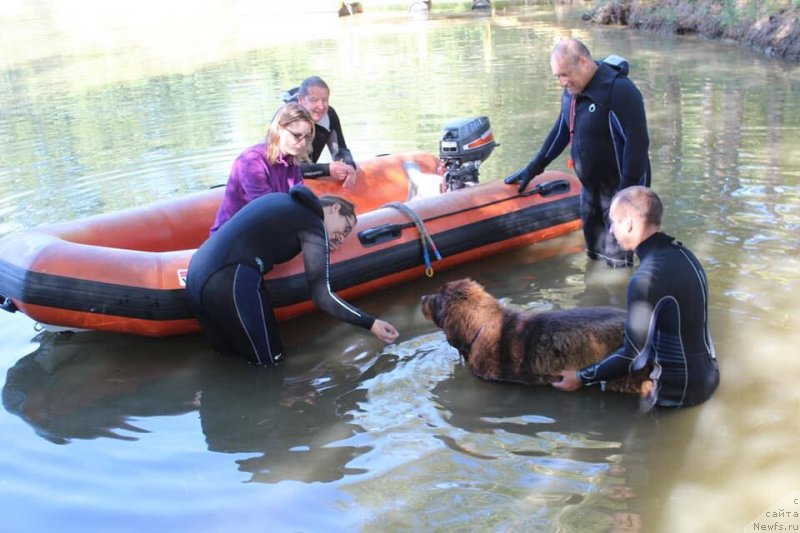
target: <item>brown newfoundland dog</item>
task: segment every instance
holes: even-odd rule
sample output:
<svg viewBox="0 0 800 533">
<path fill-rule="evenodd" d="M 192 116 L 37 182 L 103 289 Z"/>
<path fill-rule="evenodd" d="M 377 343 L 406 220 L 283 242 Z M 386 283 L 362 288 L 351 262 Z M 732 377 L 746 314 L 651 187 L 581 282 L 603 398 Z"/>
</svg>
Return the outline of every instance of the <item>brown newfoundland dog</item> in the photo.
<svg viewBox="0 0 800 533">
<path fill-rule="evenodd" d="M 539 312 L 521 312 L 504 306 L 472 279 L 462 279 L 445 284 L 435 294 L 421 296 L 422 314 L 444 331 L 447 341 L 457 349 L 475 375 L 486 380 L 506 381 L 532 385 L 550 383 L 559 377 L 553 375 L 563 369 L 578 369 L 601 360 L 623 344 L 626 311 L 611 307 L 591 307 Z M 606 390 L 645 395 L 650 388 L 649 369 L 645 368 L 634 375 L 607 382 Z"/>
</svg>

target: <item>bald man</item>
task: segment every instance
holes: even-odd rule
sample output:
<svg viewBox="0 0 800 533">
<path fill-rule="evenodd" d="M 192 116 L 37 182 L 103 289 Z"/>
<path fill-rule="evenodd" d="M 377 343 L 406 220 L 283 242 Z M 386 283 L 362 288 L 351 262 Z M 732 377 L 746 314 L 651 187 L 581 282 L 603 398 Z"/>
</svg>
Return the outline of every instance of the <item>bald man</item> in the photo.
<svg viewBox="0 0 800 533">
<path fill-rule="evenodd" d="M 608 214 L 611 199 L 617 191 L 633 185 L 649 186 L 651 175 L 648 151 L 649 142 L 643 98 L 635 85 L 627 76 L 628 63 L 617 56 L 612 56 L 601 62 L 595 62 L 584 44 L 574 39 L 567 39 L 558 43 L 551 54 L 551 70 L 563 89 L 560 114 L 536 157 L 524 168 L 506 178 L 505 182 L 511 184 L 519 183 L 519 191 L 523 192 L 531 180 L 539 174 L 571 144 L 570 164 L 583 186 L 581 197 L 581 214 L 587 254 L 592 259 L 604 259 L 611 267 L 629 267 L 633 265 L 633 256 L 619 247 L 610 229 Z"/>
<path fill-rule="evenodd" d="M 704 270 L 696 256 L 679 242 L 660 230 L 663 208 L 659 197 L 650 188 L 634 185 L 617 193 L 611 202 L 610 211 L 613 232 L 619 245 L 625 250 L 635 251 L 641 263 L 628 282 L 628 309 L 624 345 L 599 363 L 578 370 L 568 369 L 559 373 L 562 379 L 552 384 L 558 389 L 568 391 L 576 390 L 585 385 L 602 384 L 609 380 L 632 373 L 649 364 L 653 369 L 650 375 L 653 385 L 649 398 L 650 406 L 681 407 L 699 404 L 711 397 L 719 382 L 719 371 L 708 323 L 708 284 Z"/>
</svg>

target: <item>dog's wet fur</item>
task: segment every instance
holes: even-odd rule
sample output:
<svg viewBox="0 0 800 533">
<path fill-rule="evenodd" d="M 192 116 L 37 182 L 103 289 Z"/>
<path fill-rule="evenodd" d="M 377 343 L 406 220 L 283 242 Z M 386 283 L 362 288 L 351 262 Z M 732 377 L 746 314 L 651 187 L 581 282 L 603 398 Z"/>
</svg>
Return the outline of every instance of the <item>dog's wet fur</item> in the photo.
<svg viewBox="0 0 800 533">
<path fill-rule="evenodd" d="M 626 311 L 612 307 L 587 307 L 562 310 L 535 312 L 523 312 L 505 306 L 491 295 L 478 283 L 469 278 L 446 283 L 435 293 L 421 297 L 422 314 L 443 330 L 448 342 L 457 349 L 473 373 L 482 379 L 536 385 L 548 384 L 561 378 L 555 374 L 564 369 L 578 369 L 600 361 L 623 345 Z M 621 392 L 643 394 L 649 390 L 649 367 L 633 374 L 606 383 L 606 389 Z"/>
</svg>

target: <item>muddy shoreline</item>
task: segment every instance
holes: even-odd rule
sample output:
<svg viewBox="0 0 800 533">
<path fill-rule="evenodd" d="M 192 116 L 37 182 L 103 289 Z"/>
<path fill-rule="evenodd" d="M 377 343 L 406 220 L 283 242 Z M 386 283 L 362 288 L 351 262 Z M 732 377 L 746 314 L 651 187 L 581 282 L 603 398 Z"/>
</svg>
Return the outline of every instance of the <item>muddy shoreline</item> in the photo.
<svg viewBox="0 0 800 533">
<path fill-rule="evenodd" d="M 769 8 L 764 4 L 777 4 L 773 2 L 754 1 L 750 6 L 738 7 L 716 0 L 659 0 L 651 1 L 629 0 L 610 0 L 602 4 L 597 4 L 583 15 L 584 20 L 600 24 L 620 24 L 639 29 L 668 33 L 695 34 L 708 38 L 727 40 L 758 50 L 769 56 L 800 62 L 800 5 L 794 1 L 787 1 Z"/>
</svg>

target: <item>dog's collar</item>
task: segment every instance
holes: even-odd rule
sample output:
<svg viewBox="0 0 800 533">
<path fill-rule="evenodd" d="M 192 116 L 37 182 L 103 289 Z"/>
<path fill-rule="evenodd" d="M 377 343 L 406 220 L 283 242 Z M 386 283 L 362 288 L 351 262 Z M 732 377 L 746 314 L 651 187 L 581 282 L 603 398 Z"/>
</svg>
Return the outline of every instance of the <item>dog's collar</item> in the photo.
<svg viewBox="0 0 800 533">
<path fill-rule="evenodd" d="M 466 346 L 463 350 L 460 350 L 460 355 L 466 360 L 468 360 L 468 355 L 473 345 L 476 341 L 483 330 L 485 325 L 480 327 L 470 342 Z"/>
</svg>

